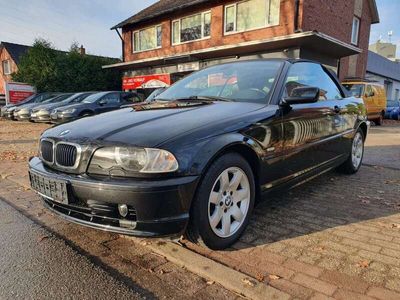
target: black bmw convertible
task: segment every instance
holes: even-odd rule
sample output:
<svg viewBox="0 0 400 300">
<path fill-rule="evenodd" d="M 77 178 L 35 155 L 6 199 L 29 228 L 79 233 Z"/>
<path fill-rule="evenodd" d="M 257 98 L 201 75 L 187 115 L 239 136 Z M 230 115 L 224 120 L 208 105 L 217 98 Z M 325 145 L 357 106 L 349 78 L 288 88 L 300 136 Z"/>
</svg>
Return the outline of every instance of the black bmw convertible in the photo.
<svg viewBox="0 0 400 300">
<path fill-rule="evenodd" d="M 39 156 L 30 159 L 29 170 L 32 187 L 40 194 L 48 208 L 68 220 L 91 227 L 124 234 L 148 237 L 186 234 L 192 241 L 203 244 L 213 249 L 223 249 L 234 243 L 245 230 L 256 202 L 268 198 L 268 193 L 277 189 L 288 189 L 331 169 L 337 169 L 347 174 L 357 173 L 363 160 L 364 143 L 369 127 L 362 99 L 347 96 L 334 74 L 319 63 L 303 60 L 275 60 L 242 61 L 212 66 L 187 76 L 166 90 L 153 103 L 142 103 L 116 111 L 85 118 L 48 129 L 41 135 Z"/>
</svg>

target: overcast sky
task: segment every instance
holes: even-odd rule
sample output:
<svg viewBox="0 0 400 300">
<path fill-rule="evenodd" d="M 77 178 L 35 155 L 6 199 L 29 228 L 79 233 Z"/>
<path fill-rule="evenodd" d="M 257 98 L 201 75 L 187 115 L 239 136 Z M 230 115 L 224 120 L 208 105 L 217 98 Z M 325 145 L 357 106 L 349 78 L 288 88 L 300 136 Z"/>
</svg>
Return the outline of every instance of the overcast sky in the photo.
<svg viewBox="0 0 400 300">
<path fill-rule="evenodd" d="M 156 0 L 50 0 L 0 0 L 0 41 L 6 41 L 23 44 L 31 44 L 35 38 L 42 37 L 51 41 L 55 47 L 61 50 L 67 50 L 73 41 L 84 45 L 87 51 L 92 54 L 117 57 L 121 57 L 121 43 L 117 34 L 109 29 L 116 24 L 155 2 Z M 371 34 L 371 44 L 381 37 L 388 41 L 387 34 L 391 29 L 394 33 L 391 41 L 398 45 L 398 57 L 400 57 L 400 21 L 399 17 L 400 7 L 400 0 L 377 0 L 381 23 L 372 27 Z"/>
</svg>

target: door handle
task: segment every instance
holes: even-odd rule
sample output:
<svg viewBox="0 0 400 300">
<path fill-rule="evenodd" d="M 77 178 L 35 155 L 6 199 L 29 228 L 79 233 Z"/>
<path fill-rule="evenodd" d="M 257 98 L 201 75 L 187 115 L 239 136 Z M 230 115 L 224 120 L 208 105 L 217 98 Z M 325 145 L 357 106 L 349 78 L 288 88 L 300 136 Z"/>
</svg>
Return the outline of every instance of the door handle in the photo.
<svg viewBox="0 0 400 300">
<path fill-rule="evenodd" d="M 334 108 L 334 112 L 337 114 L 341 113 L 342 110 L 341 109 L 339 106 L 335 106 Z"/>
</svg>

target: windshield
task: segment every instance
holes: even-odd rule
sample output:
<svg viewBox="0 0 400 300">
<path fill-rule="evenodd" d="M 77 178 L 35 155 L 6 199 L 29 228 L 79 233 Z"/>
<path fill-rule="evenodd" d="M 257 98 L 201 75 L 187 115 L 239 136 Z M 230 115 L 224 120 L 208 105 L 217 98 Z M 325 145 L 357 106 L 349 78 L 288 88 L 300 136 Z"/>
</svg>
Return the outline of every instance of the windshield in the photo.
<svg viewBox="0 0 400 300">
<path fill-rule="evenodd" d="M 282 62 L 278 61 L 249 61 L 245 62 L 238 62 L 214 66 L 192 74 L 179 81 L 161 94 L 156 100 L 168 100 L 187 99 L 199 97 L 211 97 L 221 98 L 232 101 L 245 102 L 266 103 L 278 74 Z"/>
<path fill-rule="evenodd" d="M 59 102 L 63 101 L 72 95 L 68 94 L 65 94 L 65 95 L 56 96 L 56 97 L 49 99 L 43 102 L 44 103 L 46 104 Z"/>
<path fill-rule="evenodd" d="M 97 94 L 93 94 L 85 98 L 82 102 L 85 103 L 93 103 L 97 101 L 99 99 L 107 93 L 95 93 Z"/>
<path fill-rule="evenodd" d="M 57 96 L 58 95 L 52 94 L 42 94 L 40 95 L 39 95 L 32 101 L 36 103 L 41 103 L 46 101 Z"/>
<path fill-rule="evenodd" d="M 364 85 L 360 84 L 348 84 L 346 83 L 342 85 L 347 89 L 351 96 L 358 97 L 362 97 L 362 96 L 364 92 Z"/>
</svg>

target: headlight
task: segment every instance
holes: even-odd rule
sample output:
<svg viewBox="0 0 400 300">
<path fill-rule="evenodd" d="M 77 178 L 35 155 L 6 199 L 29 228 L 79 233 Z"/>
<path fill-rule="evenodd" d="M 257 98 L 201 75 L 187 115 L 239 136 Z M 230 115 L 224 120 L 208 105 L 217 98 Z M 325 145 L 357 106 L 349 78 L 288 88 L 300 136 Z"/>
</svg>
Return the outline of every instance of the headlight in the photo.
<svg viewBox="0 0 400 300">
<path fill-rule="evenodd" d="M 173 172 L 178 169 L 178 163 L 173 154 L 165 150 L 149 148 L 121 147 L 107 147 L 99 149 L 95 152 L 89 166 L 88 172 L 94 174 L 121 176 L 134 176 L 134 173 L 164 173 Z"/>
<path fill-rule="evenodd" d="M 69 109 L 67 109 L 61 112 L 63 113 L 70 114 L 75 112 L 77 110 L 73 108 Z"/>
</svg>

